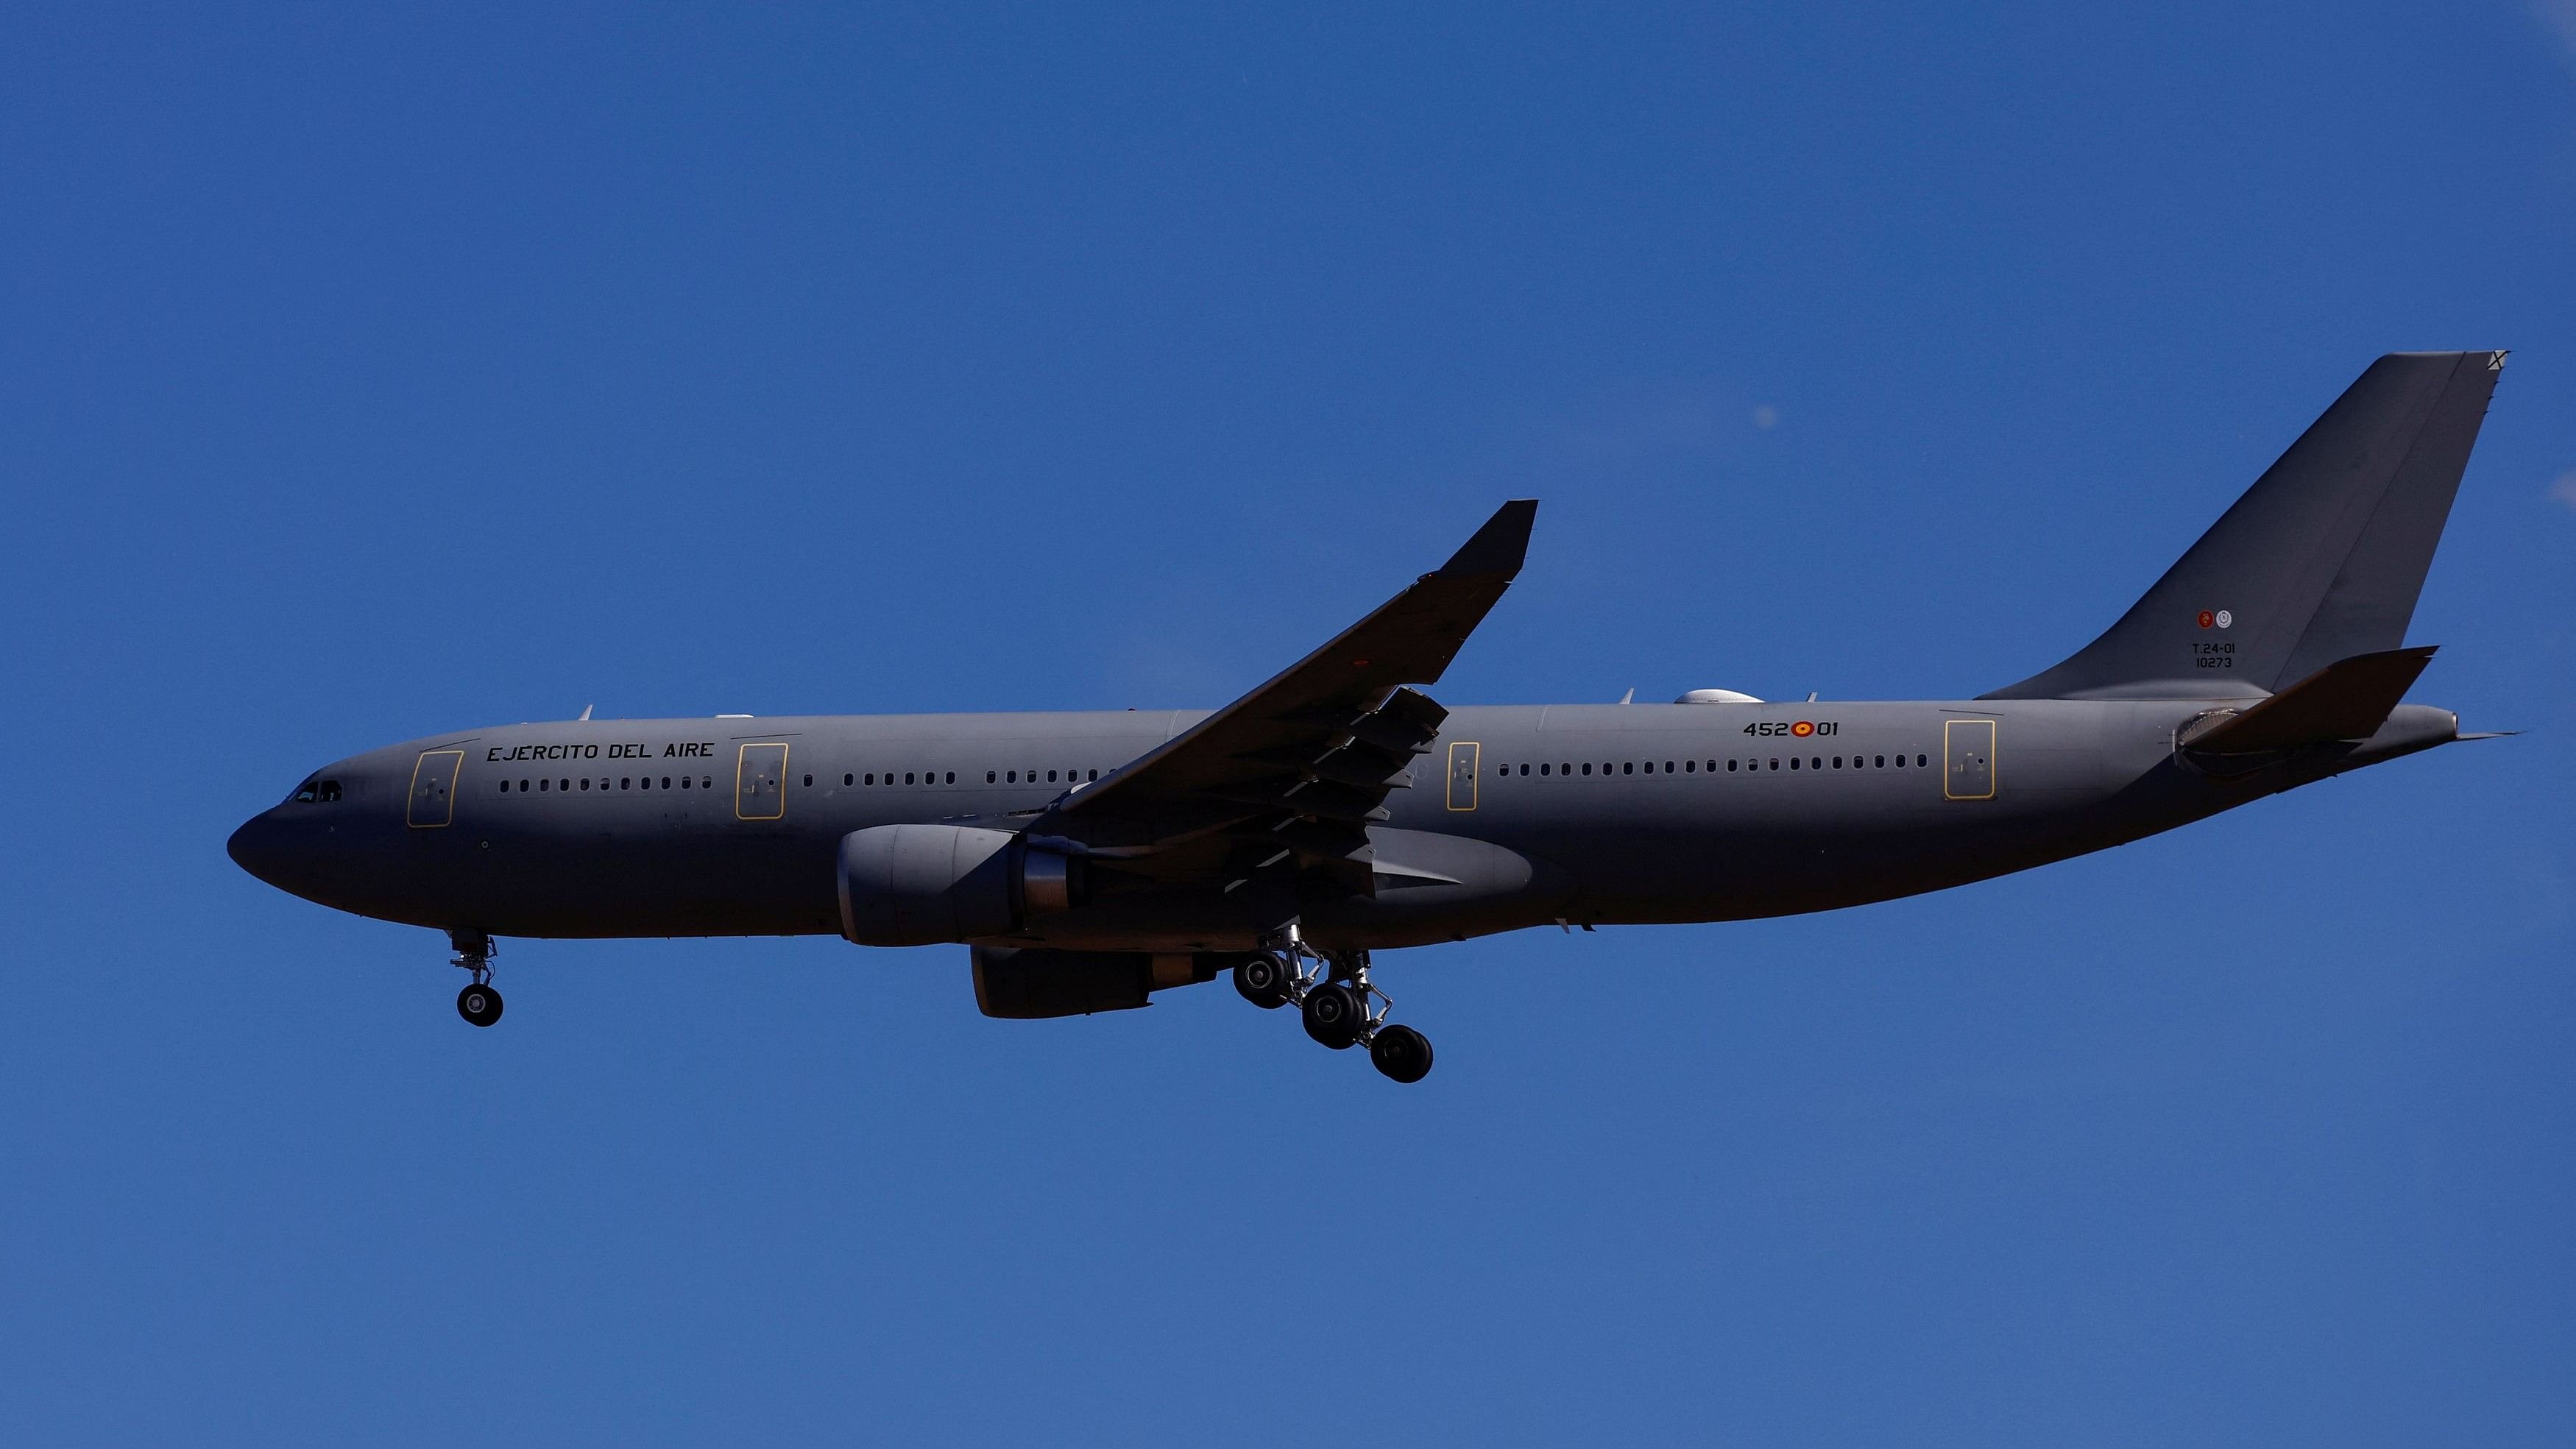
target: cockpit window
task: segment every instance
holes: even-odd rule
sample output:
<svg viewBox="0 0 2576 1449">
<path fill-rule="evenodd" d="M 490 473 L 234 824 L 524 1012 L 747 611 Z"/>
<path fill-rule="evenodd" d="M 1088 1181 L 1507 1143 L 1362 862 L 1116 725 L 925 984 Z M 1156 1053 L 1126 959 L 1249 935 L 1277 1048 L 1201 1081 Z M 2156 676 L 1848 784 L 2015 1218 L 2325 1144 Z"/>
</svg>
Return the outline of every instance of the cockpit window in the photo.
<svg viewBox="0 0 2576 1449">
<path fill-rule="evenodd" d="M 342 788 L 340 782 L 328 778 L 319 782 L 319 800 L 323 803 L 330 803 L 340 801 L 342 794 Z"/>
<path fill-rule="evenodd" d="M 298 787 L 291 798 L 294 803 L 329 803 L 339 801 L 342 797 L 342 785 L 338 780 L 317 778 L 308 780 Z"/>
</svg>

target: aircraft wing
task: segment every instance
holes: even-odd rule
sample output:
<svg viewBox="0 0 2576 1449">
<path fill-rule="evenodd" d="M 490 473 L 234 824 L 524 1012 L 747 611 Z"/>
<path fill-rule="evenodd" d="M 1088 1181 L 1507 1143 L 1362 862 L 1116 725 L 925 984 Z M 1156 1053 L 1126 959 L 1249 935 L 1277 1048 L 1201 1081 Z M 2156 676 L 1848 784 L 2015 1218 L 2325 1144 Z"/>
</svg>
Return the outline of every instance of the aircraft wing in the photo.
<svg viewBox="0 0 2576 1449">
<path fill-rule="evenodd" d="M 1230 889 L 1282 868 L 1324 871 L 1364 894 L 1373 889 L 1365 825 L 1384 816 L 1383 801 L 1391 790 L 1411 785 L 1409 764 L 1436 736 L 1447 710 L 1409 685 L 1433 684 L 1522 568 L 1537 501 L 1506 503 L 1444 564 L 1283 672 L 1166 743 L 1060 801 L 1027 828 L 1031 841 L 1092 857 L 1100 865 L 1162 881 L 1219 880 Z"/>
</svg>

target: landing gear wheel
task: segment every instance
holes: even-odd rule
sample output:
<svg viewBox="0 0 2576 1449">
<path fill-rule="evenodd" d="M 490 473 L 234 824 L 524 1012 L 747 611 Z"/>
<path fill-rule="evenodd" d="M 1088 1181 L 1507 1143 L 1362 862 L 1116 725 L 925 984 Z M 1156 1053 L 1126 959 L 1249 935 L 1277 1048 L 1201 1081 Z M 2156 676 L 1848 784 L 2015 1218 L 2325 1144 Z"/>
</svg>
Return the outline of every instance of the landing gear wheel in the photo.
<svg viewBox="0 0 2576 1449">
<path fill-rule="evenodd" d="M 1392 1080 L 1408 1084 L 1418 1082 L 1428 1074 L 1433 1063 L 1433 1050 L 1427 1039 L 1417 1031 L 1404 1025 L 1391 1025 L 1380 1028 L 1369 1042 L 1371 1060 L 1376 1069 Z"/>
<path fill-rule="evenodd" d="M 1331 1049 L 1342 1050 L 1355 1044 L 1368 1023 L 1365 1003 L 1358 991 L 1343 983 L 1329 982 L 1313 988 L 1305 998 L 1302 1011 L 1304 1028 L 1310 1038 Z"/>
<path fill-rule="evenodd" d="M 1233 976 L 1235 988 L 1245 999 L 1264 1009 L 1273 1009 L 1288 1004 L 1293 998 L 1294 975 L 1287 963 L 1276 956 L 1261 955 L 1240 963 L 1234 969 Z"/>
<path fill-rule="evenodd" d="M 457 1009 L 463 1019 L 478 1027 L 490 1027 L 502 1017 L 503 1003 L 500 993 L 488 984 L 472 984 L 460 991 L 457 1001 Z"/>
</svg>

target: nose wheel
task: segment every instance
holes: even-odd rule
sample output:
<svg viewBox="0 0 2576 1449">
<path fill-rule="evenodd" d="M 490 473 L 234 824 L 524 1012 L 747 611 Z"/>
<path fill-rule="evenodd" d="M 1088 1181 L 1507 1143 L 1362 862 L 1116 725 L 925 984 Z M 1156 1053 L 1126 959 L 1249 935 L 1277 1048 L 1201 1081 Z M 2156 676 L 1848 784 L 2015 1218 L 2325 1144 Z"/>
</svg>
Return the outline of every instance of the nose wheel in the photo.
<svg viewBox="0 0 2576 1449">
<path fill-rule="evenodd" d="M 457 1009 L 463 1019 L 478 1027 L 489 1027 L 500 1019 L 504 1008 L 501 993 L 487 984 L 473 984 L 461 989 L 457 999 Z"/>
<path fill-rule="evenodd" d="M 502 996 L 490 983 L 491 975 L 490 960 L 496 949 L 488 935 L 480 932 L 450 932 L 454 953 L 451 964 L 470 973 L 472 982 L 459 992 L 456 1003 L 459 1016 L 476 1027 L 490 1027 L 501 1018 L 504 1007 Z"/>
<path fill-rule="evenodd" d="M 1429 1041 L 1416 1029 L 1386 1021 L 1393 1001 L 1370 981 L 1368 955 L 1364 950 L 1325 954 L 1306 944 L 1293 924 L 1276 945 L 1237 965 L 1233 976 L 1238 993 L 1265 1010 L 1297 1004 L 1303 1029 L 1312 1040 L 1335 1051 L 1366 1045 L 1370 1061 L 1382 1075 L 1401 1083 L 1417 1083 L 1429 1073 L 1434 1055 Z"/>
</svg>

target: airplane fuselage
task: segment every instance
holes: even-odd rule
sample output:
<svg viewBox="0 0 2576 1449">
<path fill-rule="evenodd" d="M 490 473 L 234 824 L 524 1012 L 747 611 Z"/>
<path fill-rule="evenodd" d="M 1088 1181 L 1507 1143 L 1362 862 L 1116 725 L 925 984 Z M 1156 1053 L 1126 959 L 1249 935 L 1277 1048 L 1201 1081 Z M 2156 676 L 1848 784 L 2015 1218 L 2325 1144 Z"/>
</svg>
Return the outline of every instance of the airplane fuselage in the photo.
<svg viewBox="0 0 2576 1449">
<path fill-rule="evenodd" d="M 1539 926 L 1730 920 L 1830 909 L 1959 885 L 2126 842 L 2310 781 L 2451 740 L 2456 717 L 2435 708 L 2403 706 L 2370 741 L 2295 752 L 2214 773 L 2176 749 L 2176 735 L 2210 702 L 1978 701 L 1459 707 L 1371 827 L 1376 891 L 1316 903 L 1304 919 L 1310 938 L 1370 950 Z M 837 850 L 850 832 L 889 824 L 985 822 L 1006 830 L 1196 724 L 1202 711 L 617 720 L 515 725 L 415 741 L 342 760 L 241 830 L 233 853 L 263 878 L 323 904 L 392 921 L 506 937 L 614 937 L 841 933 Z M 998 943 L 1126 951 L 1250 949 L 1261 926 L 1213 887 L 1125 891 L 1030 923 Z"/>
<path fill-rule="evenodd" d="M 229 852 L 262 880 L 339 909 L 444 930 L 470 980 L 456 1007 L 476 1027 L 499 1021 L 491 938 L 840 934 L 864 946 L 966 945 L 979 1011 L 1029 1020 L 1145 1006 L 1152 992 L 1230 976 L 1260 1008 L 1296 1006 L 1306 1034 L 1406 1084 L 1425 1078 L 1433 1050 L 1371 980 L 1371 952 L 1537 926 L 1718 921 L 1827 910 L 1956 886 L 2138 839 L 2295 786 L 2460 739 L 2450 711 L 2401 702 L 2437 652 L 2405 634 L 2505 352 L 2383 355 L 2109 630 L 2044 672 L 1964 701 L 1774 704 L 1715 689 L 1656 704 L 1451 708 L 1428 694 L 1525 564 L 1537 500 L 1507 500 L 1439 567 L 1219 711 L 612 720 L 527 724 L 416 741 L 341 761 L 235 832 Z"/>
</svg>

